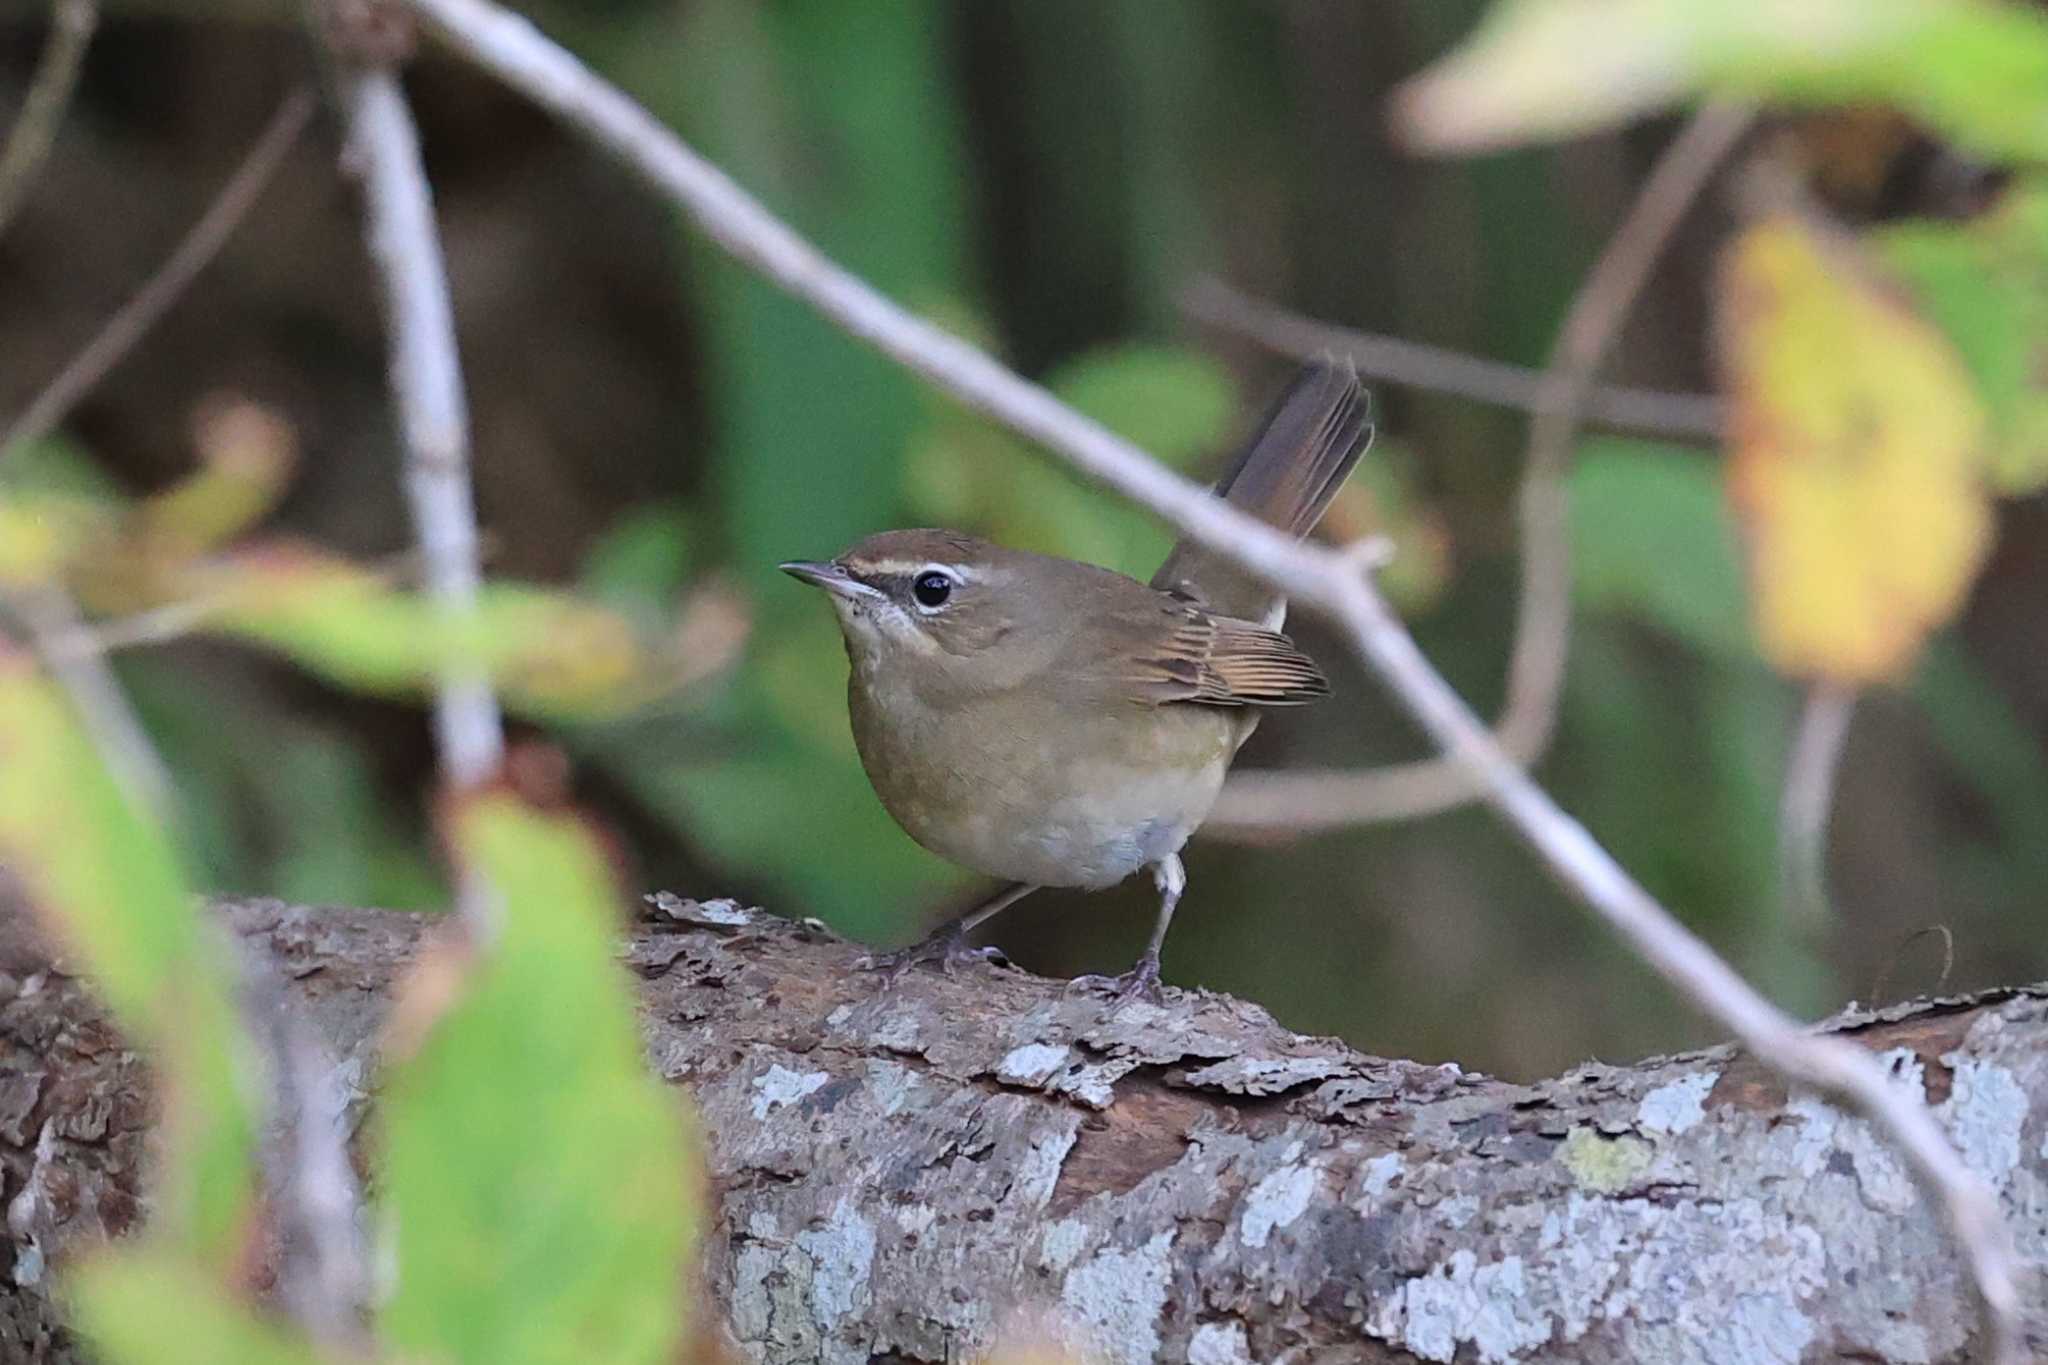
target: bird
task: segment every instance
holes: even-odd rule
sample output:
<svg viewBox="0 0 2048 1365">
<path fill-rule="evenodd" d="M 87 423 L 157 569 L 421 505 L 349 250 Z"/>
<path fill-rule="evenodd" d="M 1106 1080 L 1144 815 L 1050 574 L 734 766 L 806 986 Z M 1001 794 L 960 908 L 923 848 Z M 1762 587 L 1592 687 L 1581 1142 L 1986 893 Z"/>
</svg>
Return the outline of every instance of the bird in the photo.
<svg viewBox="0 0 2048 1365">
<path fill-rule="evenodd" d="M 1216 551 L 1183 537 L 1148 583 L 1092 564 L 1000 546 L 950 529 L 923 528 L 873 533 L 827 561 L 785 561 L 779 569 L 827 594 L 849 658 L 848 714 L 858 756 L 880 802 L 908 835 L 933 854 L 1002 883 L 987 899 L 908 950 L 870 959 L 893 976 L 929 960 L 950 971 L 958 962 L 999 955 L 967 946 L 970 931 L 1039 887 L 1104 889 L 1147 869 L 1160 898 L 1152 935 L 1136 963 L 1122 975 L 1077 977 L 1076 983 L 1109 989 L 1116 1004 L 1161 1000 L 1161 950 L 1187 881 L 1179 852 L 1210 811 L 1234 756 L 1267 711 L 1318 701 L 1331 693 L 1325 674 L 1284 632 L 1285 599 Z M 1216 497 L 1298 538 L 1311 532 L 1371 442 L 1368 399 L 1349 363 L 1324 359 L 1303 367 L 1214 486 Z"/>
</svg>

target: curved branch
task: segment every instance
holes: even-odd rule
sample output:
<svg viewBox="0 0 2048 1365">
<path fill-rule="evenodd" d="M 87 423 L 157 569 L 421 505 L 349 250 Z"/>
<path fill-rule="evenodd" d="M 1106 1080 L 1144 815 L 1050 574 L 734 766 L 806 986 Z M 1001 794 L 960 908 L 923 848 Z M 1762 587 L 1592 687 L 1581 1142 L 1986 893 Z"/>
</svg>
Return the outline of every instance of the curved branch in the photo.
<svg viewBox="0 0 2048 1365">
<path fill-rule="evenodd" d="M 904 309 L 818 251 L 641 107 L 515 15 L 485 0 L 410 0 L 416 10 L 466 57 L 581 130 L 670 197 L 719 246 L 847 331 L 965 403 L 1061 456 L 1078 471 L 1135 500 L 1307 608 L 1343 627 L 1354 649 L 1428 735 L 1477 779 L 1486 800 L 1557 878 L 1681 994 L 1784 1075 L 1814 1086 L 1870 1117 L 1888 1132 L 1942 1206 L 1986 1308 L 1992 1360 L 2018 1359 L 2018 1273 L 2010 1234 L 1987 1187 L 1940 1134 L 1923 1103 L 1855 1048 L 1809 1035 L 1800 1023 L 1772 1005 L 1665 909 L 1531 779 L 1433 668 L 1349 553 L 1293 539 L 1214 497 L 961 339 Z M 1544 410 L 1569 428 L 1582 385 L 1571 370 L 1560 372 Z M 1579 357 L 1592 327 L 1569 324 L 1561 355 Z M 1734 115 L 1720 110 L 1695 136 L 1726 133 Z"/>
<path fill-rule="evenodd" d="M 0 462 L 20 446 L 48 434 L 72 409 L 148 332 L 222 248 L 256 201 L 312 116 L 315 105 L 311 90 L 301 89 L 288 95 L 209 207 L 150 279 L 124 304 L 0 436 Z"/>
<path fill-rule="evenodd" d="M 0 233 L 12 221 L 49 152 L 65 110 L 73 94 L 98 18 L 97 0 L 55 0 L 51 28 L 21 111 L 0 152 Z"/>
<path fill-rule="evenodd" d="M 1193 319 L 1244 338 L 1271 352 L 1305 362 L 1332 355 L 1350 360 L 1363 377 L 1521 411 L 1534 410 L 1543 371 L 1394 336 L 1341 326 L 1298 314 L 1209 276 L 1198 280 L 1182 297 L 1182 311 Z M 1609 385 L 1596 387 L 1587 395 L 1587 421 L 1616 429 L 1684 441 L 1717 441 L 1724 425 L 1724 404 L 1718 396 Z"/>
</svg>

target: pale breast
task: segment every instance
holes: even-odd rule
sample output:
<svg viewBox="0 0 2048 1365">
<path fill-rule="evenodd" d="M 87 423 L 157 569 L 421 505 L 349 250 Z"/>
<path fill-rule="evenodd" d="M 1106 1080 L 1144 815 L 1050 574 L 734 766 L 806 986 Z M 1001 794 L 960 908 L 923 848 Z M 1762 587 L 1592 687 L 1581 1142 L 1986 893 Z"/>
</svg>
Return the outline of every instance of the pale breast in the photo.
<svg viewBox="0 0 2048 1365">
<path fill-rule="evenodd" d="M 857 670 L 848 689 L 856 739 L 869 779 L 891 816 L 920 844 L 949 860 L 991 877 L 1051 886 L 1104 887 L 1179 849 L 1207 815 L 1249 717 L 1199 706 L 1061 708 L 1020 703 L 1013 694 L 935 711 L 909 696 L 894 695 L 883 705 L 868 693 Z"/>
</svg>

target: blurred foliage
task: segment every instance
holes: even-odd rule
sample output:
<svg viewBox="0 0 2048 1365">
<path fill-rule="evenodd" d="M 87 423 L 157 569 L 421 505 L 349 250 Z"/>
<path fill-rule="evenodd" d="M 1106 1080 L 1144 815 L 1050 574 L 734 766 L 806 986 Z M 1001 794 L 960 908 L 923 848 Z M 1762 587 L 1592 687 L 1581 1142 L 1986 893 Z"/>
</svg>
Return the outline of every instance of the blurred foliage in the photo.
<svg viewBox="0 0 2048 1365">
<path fill-rule="evenodd" d="M 76 1272 L 76 1313 L 79 1332 L 97 1346 L 109 1365 L 145 1361 L 160 1365 L 316 1365 L 327 1358 L 285 1328 L 262 1317 L 232 1295 L 222 1283 L 164 1248 L 147 1247 L 124 1250 L 88 1261 Z"/>
<path fill-rule="evenodd" d="M 1875 103 L 1900 107 L 1972 150 L 1991 156 L 2036 160 L 2048 154 L 2048 19 L 2026 5 L 1992 0 L 1799 0 L 1795 6 L 1764 0 L 1500 0 L 1468 45 L 1410 85 L 1404 103 L 1412 136 L 1437 147 L 1466 147 L 1574 134 L 1704 93 L 1762 98 L 1804 105 Z"/>
<path fill-rule="evenodd" d="M 613 957 L 619 902 L 602 841 L 570 815 L 544 815 L 496 793 L 456 805 L 449 830 L 459 861 L 485 891 L 492 920 L 487 946 L 452 937 L 425 951 L 398 994 L 382 1060 L 377 1211 L 394 1232 L 395 1290 L 378 1309 L 375 1337 L 405 1357 L 457 1362 L 671 1361 L 684 1338 L 687 1274 L 701 1216 L 694 1146 L 676 1094 L 644 1068 L 628 979 Z M 109 1361 L 308 1362 L 317 1356 L 237 1291 L 255 1213 L 255 1135 L 264 1102 L 249 1091 L 263 1071 L 240 1027 L 228 950 L 185 885 L 168 842 L 119 790 L 56 688 L 18 652 L 0 658 L 0 857 L 22 878 L 28 901 L 106 995 L 126 1033 L 152 1055 L 163 1134 L 147 1233 L 66 1268 L 81 1327 Z"/>
<path fill-rule="evenodd" d="M 454 949 L 421 960 L 395 1005 L 396 1060 L 380 1104 L 380 1184 L 395 1231 L 398 1285 L 382 1312 L 383 1335 L 403 1354 L 453 1362 L 604 1362 L 625 1365 L 670 1361 L 683 1331 L 683 1271 L 700 1215 L 685 1177 L 697 1164 L 673 1091 L 644 1066 L 627 978 L 613 957 L 619 900 L 598 843 L 569 819 L 542 817 L 504 796 L 487 796 L 463 804 L 452 828 L 466 868 L 499 894 L 490 946 L 479 962 Z"/>
<path fill-rule="evenodd" d="M 232 1001 L 232 963 L 187 890 L 174 852 L 160 829 L 133 806 L 102 763 L 56 687 L 22 653 L 0 652 L 0 860 L 20 877 L 26 897 L 54 937 L 82 961 L 128 1036 L 156 1054 L 166 1097 L 162 1103 L 165 1158 L 154 1201 L 158 1236 L 215 1272 L 228 1267 L 239 1249 L 254 1192 L 252 1165 L 259 1099 L 248 1091 L 255 1071 Z"/>
<path fill-rule="evenodd" d="M 2048 486 L 2048 392 L 2042 381 L 2048 370 L 2048 184 L 2032 177 L 2013 185 L 1991 211 L 1964 225 L 1912 223 L 1880 231 L 1872 238 L 1875 251 L 1913 287 L 1915 298 L 1929 320 L 1941 328 L 1971 373 L 1994 427 L 1988 456 L 1990 480 L 2004 494 L 2026 494 Z"/>
</svg>

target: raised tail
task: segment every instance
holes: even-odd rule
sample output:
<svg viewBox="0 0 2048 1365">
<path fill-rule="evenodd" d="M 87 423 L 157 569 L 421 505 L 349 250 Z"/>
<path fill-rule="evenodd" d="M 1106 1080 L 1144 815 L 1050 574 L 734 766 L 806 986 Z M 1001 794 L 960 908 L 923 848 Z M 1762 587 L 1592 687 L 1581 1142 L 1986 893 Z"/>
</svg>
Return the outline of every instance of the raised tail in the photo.
<svg viewBox="0 0 2048 1365">
<path fill-rule="evenodd" d="M 1326 360 L 1306 365 L 1214 487 L 1219 497 L 1298 538 L 1313 529 L 1372 440 L 1368 398 L 1349 362 Z M 1152 581 L 1152 586 L 1196 598 L 1217 614 L 1260 621 L 1280 602 L 1271 589 L 1243 575 L 1221 555 L 1185 539 L 1177 543 Z"/>
</svg>

